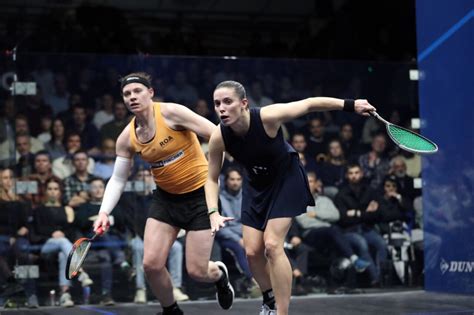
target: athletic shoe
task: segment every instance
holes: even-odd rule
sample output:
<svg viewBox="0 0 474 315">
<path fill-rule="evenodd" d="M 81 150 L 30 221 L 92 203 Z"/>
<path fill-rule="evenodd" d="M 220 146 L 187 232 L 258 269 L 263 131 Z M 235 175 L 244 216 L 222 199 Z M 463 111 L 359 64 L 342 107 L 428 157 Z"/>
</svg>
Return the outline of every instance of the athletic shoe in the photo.
<svg viewBox="0 0 474 315">
<path fill-rule="evenodd" d="M 115 301 L 112 298 L 110 294 L 106 293 L 107 294 L 103 294 L 101 299 L 100 304 L 106 306 L 111 306 L 115 305 Z"/>
<path fill-rule="evenodd" d="M 369 267 L 371 263 L 367 261 L 360 258 L 358 258 L 354 261 L 353 265 L 356 271 L 356 272 L 360 273 L 364 272 L 367 268 L 368 267 Z"/>
<path fill-rule="evenodd" d="M 91 286 L 93 283 L 93 281 L 85 271 L 81 271 L 81 272 L 78 278 L 78 281 L 81 283 L 82 287 Z"/>
<path fill-rule="evenodd" d="M 137 289 L 136 292 L 134 300 L 134 303 L 139 304 L 145 304 L 147 303 L 147 299 L 146 290 L 144 289 Z"/>
<path fill-rule="evenodd" d="M 276 315 L 276 310 L 272 309 L 269 308 L 266 304 L 262 304 L 261 309 L 259 315 Z"/>
<path fill-rule="evenodd" d="M 28 308 L 38 308 L 39 306 L 38 300 L 36 295 L 34 293 L 27 298 L 27 303 L 26 303 Z"/>
<path fill-rule="evenodd" d="M 216 263 L 219 268 L 223 273 L 224 277 L 223 279 L 216 282 L 216 286 L 217 290 L 216 297 L 221 308 L 226 310 L 231 308 L 233 303 L 234 297 L 235 295 L 234 290 L 229 280 L 228 271 L 224 263 L 218 261 L 214 263 Z"/>
<path fill-rule="evenodd" d="M 189 300 L 189 296 L 186 294 L 182 292 L 180 288 L 173 288 L 173 295 L 176 301 L 178 302 L 185 301 Z"/>
<path fill-rule="evenodd" d="M 60 298 L 60 305 L 64 307 L 72 307 L 74 306 L 74 302 L 72 300 L 71 295 L 67 292 L 66 292 L 62 294 Z"/>
</svg>

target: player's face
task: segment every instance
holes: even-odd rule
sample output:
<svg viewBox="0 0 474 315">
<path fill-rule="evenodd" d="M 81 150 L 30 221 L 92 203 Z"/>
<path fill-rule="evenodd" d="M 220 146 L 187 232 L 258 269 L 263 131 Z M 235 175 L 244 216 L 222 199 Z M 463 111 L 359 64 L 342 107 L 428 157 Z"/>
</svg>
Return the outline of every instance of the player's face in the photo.
<svg viewBox="0 0 474 315">
<path fill-rule="evenodd" d="M 122 93 L 123 100 L 127 108 L 134 114 L 143 110 L 149 106 L 151 102 L 153 95 L 154 95 L 153 90 L 140 83 L 130 83 L 123 88 Z"/>
<path fill-rule="evenodd" d="M 236 93 L 234 89 L 225 87 L 214 90 L 214 106 L 216 113 L 224 125 L 230 125 L 234 123 L 239 120 L 242 116 L 248 105 L 247 99 L 240 99 Z"/>
</svg>

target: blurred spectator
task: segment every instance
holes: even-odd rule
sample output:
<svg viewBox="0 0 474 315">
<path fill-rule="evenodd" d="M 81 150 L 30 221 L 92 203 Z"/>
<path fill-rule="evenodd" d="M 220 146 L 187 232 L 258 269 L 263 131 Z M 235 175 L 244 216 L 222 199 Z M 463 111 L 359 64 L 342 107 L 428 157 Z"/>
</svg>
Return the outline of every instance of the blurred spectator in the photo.
<svg viewBox="0 0 474 315">
<path fill-rule="evenodd" d="M 359 258 L 354 252 L 351 245 L 345 237 L 339 226 L 332 224 L 339 220 L 340 214 L 332 200 L 325 196 L 321 195 L 318 191 L 317 182 L 317 178 L 315 173 L 308 173 L 308 181 L 311 192 L 315 200 L 315 206 L 309 206 L 306 213 L 302 214 L 295 218 L 301 230 L 301 235 L 304 243 L 313 248 L 321 252 L 328 248 L 328 243 L 331 249 L 335 249 L 337 254 L 350 260 L 357 272 L 364 272 L 370 264 L 370 262 Z"/>
<path fill-rule="evenodd" d="M 167 87 L 166 93 L 166 97 L 171 101 L 176 103 L 185 105 L 186 107 L 190 108 L 196 103 L 198 99 L 198 95 L 196 89 L 191 85 L 187 81 L 187 74 L 183 71 L 176 71 L 174 78 L 174 84 Z"/>
<path fill-rule="evenodd" d="M 371 286 L 379 286 L 381 279 L 381 267 L 385 265 L 388 257 L 387 244 L 380 234 L 375 229 L 373 225 L 381 221 L 381 212 L 378 205 L 376 192 L 370 186 L 363 181 L 363 172 L 361 167 L 357 164 L 348 165 L 346 173 L 347 185 L 341 188 L 335 198 L 335 203 L 340 213 L 340 219 L 337 223 L 343 230 L 347 239 L 356 250 L 357 254 L 363 259 L 371 263 L 368 269 L 369 279 Z M 375 253 L 375 260 L 372 259 L 371 252 Z"/>
<path fill-rule="evenodd" d="M 413 203 L 411 199 L 401 193 L 396 177 L 393 175 L 385 177 L 383 184 L 383 195 L 377 199 L 381 213 L 381 223 L 378 224 L 379 228 L 381 234 L 387 234 L 390 232 L 389 227 L 389 222 L 400 221 L 409 224 L 414 218 L 414 211 L 412 205 Z"/>
<path fill-rule="evenodd" d="M 45 149 L 44 148 L 44 146 L 42 142 L 36 138 L 32 136 L 31 136 L 28 117 L 26 115 L 18 114 L 15 118 L 15 131 L 17 135 L 20 134 L 25 134 L 29 135 L 30 141 L 30 148 L 32 153 L 36 153 L 37 151 Z"/>
<path fill-rule="evenodd" d="M 48 152 L 44 150 L 36 153 L 34 160 L 34 171 L 28 178 L 29 181 L 33 181 L 37 183 L 37 193 L 26 195 L 32 203 L 33 208 L 37 207 L 43 203 L 45 199 L 46 188 L 46 184 L 49 179 L 53 178 L 57 181 L 62 181 L 58 177 L 54 176 L 52 172 L 52 163 L 51 158 Z"/>
<path fill-rule="evenodd" d="M 40 128 L 38 136 L 38 140 L 40 140 L 45 146 L 46 148 L 46 143 L 48 143 L 51 139 L 51 134 L 52 120 L 51 115 L 47 114 L 44 114 L 40 116 Z"/>
<path fill-rule="evenodd" d="M 215 124 L 218 122 L 218 118 L 216 116 L 215 111 L 210 109 L 208 105 L 206 100 L 202 99 L 199 99 L 195 104 L 193 111 L 212 122 Z"/>
<path fill-rule="evenodd" d="M 283 76 L 285 77 L 281 77 L 279 84 L 279 90 L 278 88 L 279 93 L 278 97 L 276 99 L 280 102 L 290 102 L 296 100 L 300 96 L 296 95 L 296 94 L 292 85 L 291 79 L 287 76 Z"/>
<path fill-rule="evenodd" d="M 81 139 L 79 134 L 75 133 L 69 133 L 66 138 L 66 147 L 67 155 L 59 157 L 53 160 L 53 174 L 59 178 L 64 179 L 69 176 L 74 172 L 73 157 L 74 153 L 81 150 Z M 89 157 L 87 169 L 90 174 L 94 171 L 95 163 L 93 159 Z"/>
<path fill-rule="evenodd" d="M 378 134 L 373 138 L 372 143 L 372 150 L 364 154 L 359 157 L 359 165 L 361 166 L 363 173 L 365 177 L 368 181 L 372 189 L 378 190 L 381 186 L 382 182 L 384 178 L 388 173 L 390 168 L 390 164 L 388 159 L 385 155 L 386 145 L 386 136 L 383 134 Z"/>
<path fill-rule="evenodd" d="M 359 151 L 358 145 L 356 139 L 354 138 L 352 125 L 348 123 L 346 123 L 341 126 L 339 134 L 339 139 L 340 141 L 347 160 L 351 162 L 353 162 L 354 159 L 358 157 Z"/>
<path fill-rule="evenodd" d="M 30 249 L 28 240 L 30 231 L 28 221 L 31 214 L 31 208 L 29 204 L 22 201 L 16 193 L 16 182 L 14 174 L 11 169 L 0 169 L 0 256 L 8 260 L 12 260 L 19 264 L 31 264 L 31 260 L 34 259 Z M 25 282 L 25 292 L 28 299 L 27 303 L 30 308 L 37 308 L 39 304 L 36 294 L 34 281 L 30 279 Z M 10 282 L 14 282 L 11 276 L 5 275 Z"/>
<path fill-rule="evenodd" d="M 74 153 L 72 158 L 72 162 L 74 167 L 74 173 L 70 176 L 64 179 L 64 204 L 75 208 L 82 204 L 87 202 L 89 199 L 88 193 L 89 189 L 88 182 L 93 178 L 92 174 L 88 172 L 88 160 L 89 158 L 87 152 L 80 150 Z"/>
<path fill-rule="evenodd" d="M 422 165 L 421 160 L 421 156 L 420 154 L 416 154 L 406 151 L 402 150 L 401 153 L 405 158 L 405 162 L 407 169 L 406 171 L 408 176 L 410 176 L 416 178 L 420 176 L 421 176 Z"/>
<path fill-rule="evenodd" d="M 54 94 L 54 74 L 50 69 L 47 64 L 46 57 L 40 55 L 35 63 L 36 68 L 31 74 L 37 84 L 39 89 L 41 90 L 43 95 L 43 99 L 45 100 L 49 99 L 50 96 Z"/>
<path fill-rule="evenodd" d="M 43 94 L 41 88 L 37 87 L 36 94 L 32 95 L 27 95 L 25 99 L 25 106 L 21 109 L 20 113 L 28 117 L 35 117 L 29 123 L 29 130 L 31 135 L 37 137 L 41 131 L 41 121 L 39 117 L 47 116 L 51 116 L 53 112 L 51 107 L 45 104 L 43 98 Z"/>
<path fill-rule="evenodd" d="M 80 135 L 81 139 L 82 148 L 90 152 L 91 153 L 96 151 L 93 150 L 98 150 L 99 143 L 100 139 L 99 136 L 99 132 L 95 126 L 87 121 L 87 116 L 86 107 L 82 105 L 75 105 L 72 112 L 73 114 L 73 118 L 72 125 L 68 127 L 68 132 L 75 132 Z"/>
<path fill-rule="evenodd" d="M 112 139 L 104 139 L 102 142 L 100 154 L 96 157 L 96 161 L 93 173 L 94 176 L 102 178 L 107 181 L 112 175 L 113 169 L 114 167 L 116 154 L 115 153 L 115 141 Z"/>
<path fill-rule="evenodd" d="M 0 166 L 11 166 L 12 161 L 14 161 L 16 157 L 15 152 L 15 130 L 14 121 L 15 111 L 14 98 L 7 98 L 4 102 L 3 106 L 0 107 Z"/>
<path fill-rule="evenodd" d="M 384 126 L 383 125 L 377 118 L 373 117 L 368 117 L 365 121 L 363 126 L 361 138 L 361 142 L 364 147 L 369 146 L 373 141 L 374 137 L 382 131 L 383 131 Z"/>
<path fill-rule="evenodd" d="M 309 129 L 309 138 L 308 145 L 306 150 L 308 155 L 317 161 L 321 160 L 324 156 L 327 149 L 327 140 L 325 136 L 325 132 L 324 125 L 323 121 L 319 118 L 314 118 L 309 121 L 308 125 Z"/>
<path fill-rule="evenodd" d="M 63 120 L 57 118 L 53 120 L 50 129 L 50 133 L 51 139 L 45 143 L 45 148 L 49 153 L 52 159 L 53 160 L 62 156 L 65 156 L 67 152 L 64 144 L 66 140 L 65 128 Z"/>
<path fill-rule="evenodd" d="M 66 75 L 62 73 L 56 73 L 54 76 L 54 92 L 50 95 L 45 97 L 45 102 L 51 106 L 55 116 L 62 112 L 66 112 L 69 108 L 70 93 L 68 89 L 68 84 Z"/>
<path fill-rule="evenodd" d="M 114 119 L 109 122 L 104 124 L 100 130 L 100 139 L 107 139 L 105 138 L 113 139 L 117 139 L 120 134 L 129 122 L 130 118 L 128 114 L 128 110 L 123 102 L 115 102 L 113 109 L 114 115 Z"/>
<path fill-rule="evenodd" d="M 112 95 L 110 94 L 103 94 L 101 98 L 101 109 L 97 111 L 94 115 L 93 119 L 93 123 L 98 130 L 100 130 L 103 125 L 113 120 L 114 118 L 113 108 L 114 106 L 114 99 Z"/>
<path fill-rule="evenodd" d="M 396 156 L 391 159 L 390 163 L 390 167 L 389 174 L 394 175 L 397 182 L 399 188 L 399 192 L 407 198 L 409 198 L 411 202 L 417 197 L 421 195 L 421 190 L 414 187 L 414 178 L 407 174 L 407 167 L 404 156 Z"/>
<path fill-rule="evenodd" d="M 249 93 L 247 94 L 247 98 L 249 102 L 249 106 L 254 107 L 263 107 L 274 103 L 274 101 L 269 97 L 264 95 L 263 92 L 262 84 L 258 81 L 254 81 L 251 86 Z"/>
<path fill-rule="evenodd" d="M 329 142 L 328 146 L 328 150 L 325 161 L 320 162 L 318 169 L 319 169 L 319 176 L 324 186 L 324 195 L 332 199 L 333 199 L 342 185 L 344 181 L 346 164 L 347 164 L 340 140 L 334 139 Z"/>
<path fill-rule="evenodd" d="M 23 133 L 17 133 L 16 138 L 16 146 L 19 157 L 18 162 L 15 167 L 15 173 L 17 177 L 25 178 L 29 176 L 29 175 L 33 173 L 34 165 L 34 153 L 31 152 L 31 138 L 28 134 L 21 132 Z"/>
<path fill-rule="evenodd" d="M 316 161 L 313 157 L 306 153 L 307 144 L 306 139 L 303 133 L 298 132 L 293 134 L 291 138 L 291 144 L 294 149 L 304 157 L 303 159 L 304 161 L 303 165 L 306 171 L 309 172 L 315 172 L 317 167 L 316 162 Z"/>
<path fill-rule="evenodd" d="M 61 187 L 61 183 L 58 179 L 51 178 L 46 183 L 46 193 L 43 205 L 34 210 L 33 230 L 30 237 L 33 243 L 41 244 L 41 256 L 46 257 L 56 253 L 59 264 L 58 279 L 61 290 L 60 301 L 60 305 L 64 307 L 70 307 L 74 306 L 69 290 L 71 285 L 71 281 L 66 279 L 66 268 L 67 258 L 72 248 L 72 244 L 66 236 L 73 237 L 69 234 L 71 231 L 71 224 L 74 220 L 74 212 L 72 208 L 61 204 L 62 191 Z M 83 286 L 89 286 L 93 283 L 87 274 L 82 270 L 78 279 Z"/>
</svg>

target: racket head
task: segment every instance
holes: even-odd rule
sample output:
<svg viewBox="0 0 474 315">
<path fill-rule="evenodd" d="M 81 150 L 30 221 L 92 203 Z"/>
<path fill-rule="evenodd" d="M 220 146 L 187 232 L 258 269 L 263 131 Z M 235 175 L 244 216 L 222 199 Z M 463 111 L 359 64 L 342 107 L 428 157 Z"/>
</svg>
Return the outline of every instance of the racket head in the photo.
<svg viewBox="0 0 474 315">
<path fill-rule="evenodd" d="M 427 138 L 408 129 L 389 123 L 387 123 L 386 126 L 387 132 L 391 139 L 401 148 L 407 151 L 415 153 L 430 154 L 438 152 L 438 146 L 432 141 Z"/>
<path fill-rule="evenodd" d="M 68 256 L 65 273 L 66 279 L 70 280 L 77 276 L 91 246 L 91 239 L 85 238 L 80 238 L 74 243 L 72 248 Z"/>
</svg>

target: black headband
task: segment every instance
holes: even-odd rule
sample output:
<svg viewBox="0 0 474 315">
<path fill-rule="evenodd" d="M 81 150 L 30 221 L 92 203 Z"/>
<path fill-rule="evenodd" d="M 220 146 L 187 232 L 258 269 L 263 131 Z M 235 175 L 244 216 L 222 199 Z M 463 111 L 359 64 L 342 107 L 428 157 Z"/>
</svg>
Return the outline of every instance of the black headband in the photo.
<svg viewBox="0 0 474 315">
<path fill-rule="evenodd" d="M 134 83 L 140 83 L 144 85 L 148 88 L 151 88 L 151 86 L 150 82 L 146 79 L 141 77 L 136 76 L 132 76 L 122 80 L 121 85 L 121 91 L 127 84 Z"/>
</svg>

